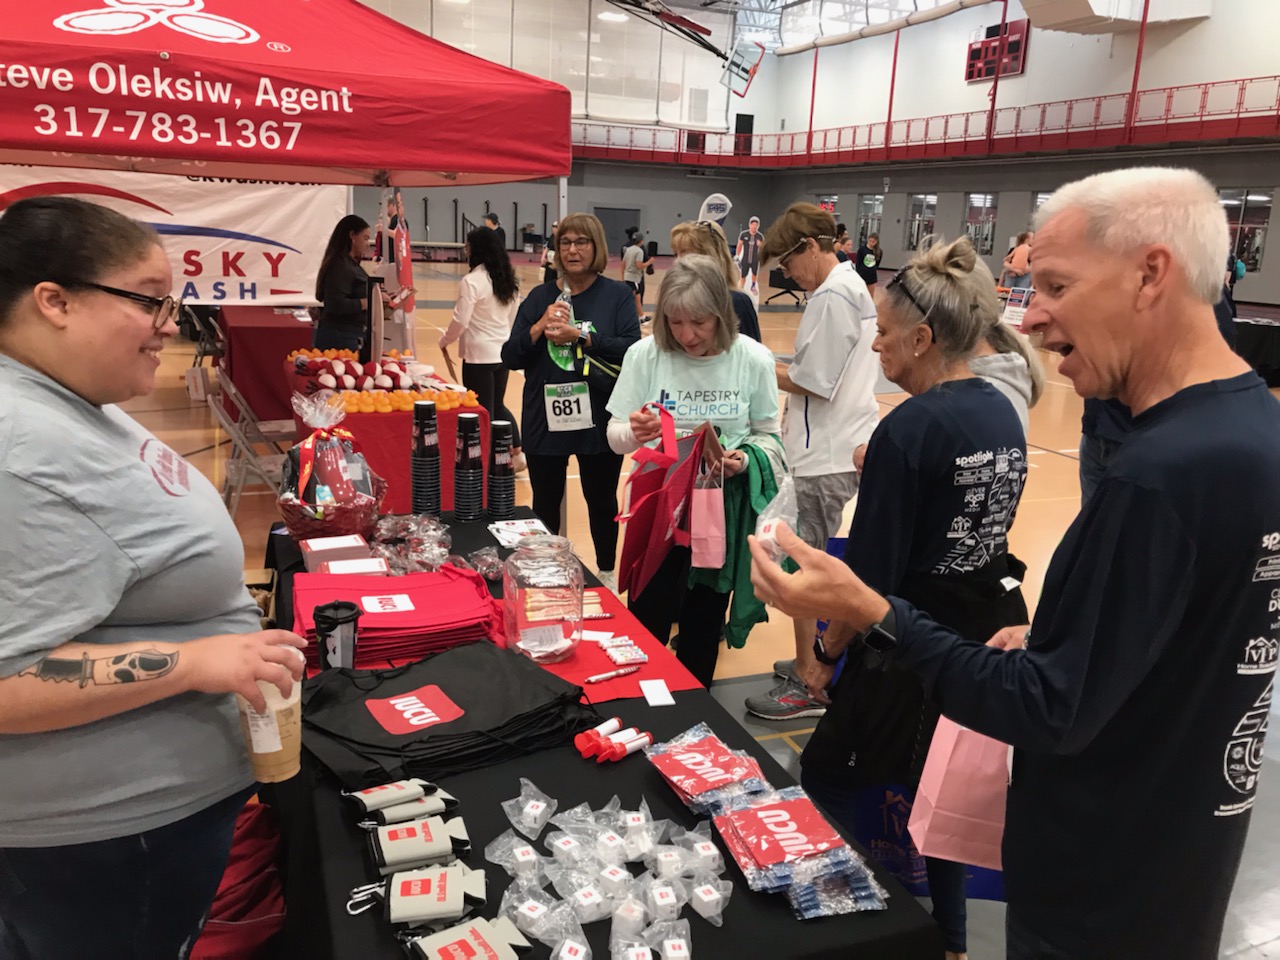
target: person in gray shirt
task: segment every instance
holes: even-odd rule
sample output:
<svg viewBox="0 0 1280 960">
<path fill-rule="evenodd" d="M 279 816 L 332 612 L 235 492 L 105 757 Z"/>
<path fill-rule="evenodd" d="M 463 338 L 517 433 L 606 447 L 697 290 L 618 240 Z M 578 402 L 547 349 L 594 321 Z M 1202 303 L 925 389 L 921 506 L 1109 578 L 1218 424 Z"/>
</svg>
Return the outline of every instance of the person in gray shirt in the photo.
<svg viewBox="0 0 1280 960">
<path fill-rule="evenodd" d="M 304 639 L 282 630 L 262 631 L 242 578 L 243 545 L 213 486 L 182 458 L 115 406 L 152 391 L 164 343 L 177 331 L 172 270 L 155 231 L 103 207 L 63 196 L 14 202 L 0 219 L 0 525 L 6 537 L 0 556 L 0 881 L 0 957 L 183 957 L 195 941 L 226 864 L 235 818 L 253 783 L 232 693 L 265 710 L 259 679 L 289 693 L 302 674 Z"/>
</svg>

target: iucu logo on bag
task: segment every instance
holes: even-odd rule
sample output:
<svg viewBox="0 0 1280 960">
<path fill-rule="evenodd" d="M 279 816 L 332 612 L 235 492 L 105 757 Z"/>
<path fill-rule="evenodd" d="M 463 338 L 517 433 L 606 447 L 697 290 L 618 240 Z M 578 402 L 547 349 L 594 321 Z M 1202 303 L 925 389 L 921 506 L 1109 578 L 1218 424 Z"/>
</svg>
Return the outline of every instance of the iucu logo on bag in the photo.
<svg viewBox="0 0 1280 960">
<path fill-rule="evenodd" d="M 464 710 L 458 706 L 436 685 L 426 685 L 415 690 L 384 699 L 371 699 L 364 702 L 374 718 L 383 729 L 394 735 L 407 735 L 417 733 L 434 725 L 451 722 L 463 716 Z"/>
</svg>

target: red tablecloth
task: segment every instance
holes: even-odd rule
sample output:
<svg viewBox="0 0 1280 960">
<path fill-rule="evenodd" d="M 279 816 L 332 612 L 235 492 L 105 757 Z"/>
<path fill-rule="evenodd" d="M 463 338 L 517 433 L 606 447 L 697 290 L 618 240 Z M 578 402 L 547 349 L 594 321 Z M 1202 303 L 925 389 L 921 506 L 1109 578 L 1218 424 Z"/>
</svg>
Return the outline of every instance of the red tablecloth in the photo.
<svg viewBox="0 0 1280 960">
<path fill-rule="evenodd" d="M 412 494 L 410 470 L 412 427 L 412 412 L 394 411 L 390 413 L 348 414 L 340 424 L 355 436 L 371 469 L 388 482 L 388 491 L 383 504 L 383 513 L 399 514 L 411 512 Z M 453 509 L 453 471 L 458 415 L 463 412 L 477 413 L 480 417 L 482 448 L 485 452 L 484 472 L 487 484 L 488 453 L 490 446 L 489 415 L 482 407 L 438 411 L 441 457 L 440 461 L 442 510 Z M 306 428 L 295 415 L 300 439 L 307 435 Z"/>
<path fill-rule="evenodd" d="M 626 636 L 646 653 L 650 659 L 637 672 L 627 676 L 591 684 L 582 683 L 587 677 L 620 669 L 607 656 L 596 642 L 582 641 L 568 661 L 544 665 L 544 669 L 572 683 L 582 685 L 588 702 L 598 704 L 617 699 L 643 697 L 639 684 L 641 680 L 663 679 L 672 692 L 700 688 L 700 684 L 666 647 L 644 628 L 614 593 L 604 587 L 587 590 L 599 595 L 603 612 L 613 615 L 606 619 L 583 620 L 584 631 L 610 632 L 616 636 Z"/>
<path fill-rule="evenodd" d="M 259 420 L 287 419 L 294 416 L 290 400 L 292 387 L 281 377 L 281 362 L 291 351 L 311 346 L 313 331 L 311 324 L 297 319 L 292 308 L 245 305 L 228 305 L 220 308 L 218 321 L 225 340 L 223 364 L 227 374 L 243 395 L 249 407 Z"/>
</svg>

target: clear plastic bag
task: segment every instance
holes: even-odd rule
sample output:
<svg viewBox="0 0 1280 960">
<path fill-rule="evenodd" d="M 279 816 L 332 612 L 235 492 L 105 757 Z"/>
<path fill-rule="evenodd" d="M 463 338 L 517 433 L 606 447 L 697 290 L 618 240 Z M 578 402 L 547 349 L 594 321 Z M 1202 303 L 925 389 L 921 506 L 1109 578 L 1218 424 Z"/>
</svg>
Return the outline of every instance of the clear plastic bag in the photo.
<svg viewBox="0 0 1280 960">
<path fill-rule="evenodd" d="M 611 944 L 621 941 L 642 942 L 642 934 L 647 925 L 649 913 L 637 890 L 637 896 L 624 898 L 616 902 L 613 908 L 610 940 Z"/>
<path fill-rule="evenodd" d="M 689 889 L 684 882 L 676 878 L 659 878 L 645 873 L 639 880 L 643 901 L 650 917 L 655 921 L 673 921 L 677 919 L 684 906 L 689 900 Z"/>
<path fill-rule="evenodd" d="M 723 913 L 733 892 L 733 885 L 731 881 L 704 877 L 695 879 L 691 885 L 689 902 L 694 912 L 718 928 L 723 925 Z"/>
<path fill-rule="evenodd" d="M 692 857 L 692 868 L 694 873 L 717 875 L 723 873 L 725 865 L 723 856 L 719 848 L 714 842 L 712 835 L 712 825 L 709 821 L 702 821 L 689 830 L 677 831 L 672 839 L 672 843 L 687 849 Z"/>
<path fill-rule="evenodd" d="M 507 830 L 484 848 L 484 855 L 486 860 L 501 867 L 520 884 L 526 886 L 534 885 L 540 887 L 545 883 L 545 871 L 550 859 L 538 853 L 528 841 L 513 830 Z"/>
<path fill-rule="evenodd" d="M 758 516 L 755 534 L 758 541 L 775 562 L 782 563 L 787 556 L 776 541 L 777 527 L 780 522 L 785 522 L 793 532 L 798 528 L 798 503 L 793 478 L 789 473 L 782 481 L 774 498 Z"/>
<path fill-rule="evenodd" d="M 869 869 L 862 863 L 844 875 L 823 877 L 809 883 L 794 883 L 785 894 L 796 918 L 803 920 L 857 912 L 887 910 L 887 891 L 875 881 Z"/>
<path fill-rule="evenodd" d="M 766 794 L 771 788 L 765 779 L 757 761 L 747 752 L 731 750 L 705 723 L 696 725 L 671 740 L 646 747 L 645 754 L 684 803 L 699 816 L 718 814 L 740 798 Z"/>
<path fill-rule="evenodd" d="M 587 924 L 608 918 L 611 914 L 613 901 L 601 890 L 597 875 L 599 864 L 589 861 L 577 867 L 564 867 L 552 864 L 548 869 L 548 875 L 555 889 L 571 907 L 579 922 Z"/>
<path fill-rule="evenodd" d="M 512 884 L 505 891 L 499 907 L 499 915 L 507 917 L 512 920 L 520 931 L 526 935 L 541 939 L 541 935 L 561 922 L 552 912 L 559 906 L 569 908 L 550 893 L 540 888 L 524 887 L 518 884 Z"/>
<path fill-rule="evenodd" d="M 500 558 L 496 547 L 489 546 L 480 549 L 468 555 L 467 559 L 476 571 L 480 573 L 487 581 L 501 581 L 504 573 L 504 563 Z"/>
<path fill-rule="evenodd" d="M 549 832 L 545 840 L 546 845 L 559 865 L 564 866 L 575 866 L 593 861 L 593 845 L 587 836 L 580 837 L 560 830 Z"/>
<path fill-rule="evenodd" d="M 537 839 L 548 822 L 555 813 L 558 802 L 540 790 L 528 779 L 520 778 L 521 789 L 519 797 L 502 802 L 501 806 L 508 819 L 516 830 L 530 839 Z"/>
<path fill-rule="evenodd" d="M 692 956 L 692 941 L 690 925 L 687 920 L 658 921 L 643 932 L 643 940 L 654 952 L 659 960 L 689 960 Z"/>
</svg>

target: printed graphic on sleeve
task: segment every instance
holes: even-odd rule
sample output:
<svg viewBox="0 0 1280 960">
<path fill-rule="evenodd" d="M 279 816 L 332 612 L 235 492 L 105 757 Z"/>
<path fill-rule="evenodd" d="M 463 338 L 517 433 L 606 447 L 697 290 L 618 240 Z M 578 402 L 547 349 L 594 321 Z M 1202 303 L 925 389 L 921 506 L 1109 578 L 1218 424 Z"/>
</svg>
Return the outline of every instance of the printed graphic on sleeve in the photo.
<svg viewBox="0 0 1280 960">
<path fill-rule="evenodd" d="M 966 574 L 979 570 L 1007 551 L 1007 536 L 1027 473 L 1026 457 L 1018 448 L 999 448 L 995 451 L 983 451 L 956 459 L 953 484 L 968 488 L 964 494 L 965 514 L 954 518 L 947 536 L 952 542 L 951 547 L 934 569 L 933 574 Z"/>
<path fill-rule="evenodd" d="M 1237 724 L 1227 745 L 1224 757 L 1224 776 L 1228 784 L 1235 792 L 1246 796 L 1245 800 L 1236 803 L 1220 805 L 1214 816 L 1234 816 L 1249 810 L 1254 803 L 1257 784 L 1262 762 L 1274 682 L 1273 680 Z"/>
</svg>

